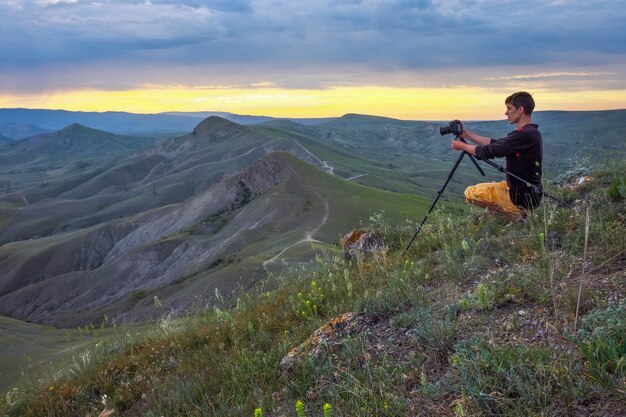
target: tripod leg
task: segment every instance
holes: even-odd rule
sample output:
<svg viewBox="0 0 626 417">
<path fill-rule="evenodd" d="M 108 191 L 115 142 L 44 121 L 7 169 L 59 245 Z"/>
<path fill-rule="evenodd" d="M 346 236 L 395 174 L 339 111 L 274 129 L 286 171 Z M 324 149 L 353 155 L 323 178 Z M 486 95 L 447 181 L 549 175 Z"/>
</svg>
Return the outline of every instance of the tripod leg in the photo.
<svg viewBox="0 0 626 417">
<path fill-rule="evenodd" d="M 485 176 L 486 175 L 476 160 L 473 155 L 469 154 L 468 155 L 475 166 L 481 174 L 483 176 Z"/>
<path fill-rule="evenodd" d="M 422 227 L 425 223 L 429 215 L 432 211 L 454 174 L 460 163 L 463 158 L 467 153 L 464 150 L 459 156 L 456 162 L 448 175 L 447 179 L 443 185 L 437 193 L 437 196 L 420 224 L 417 228 L 412 238 L 405 249 L 403 255 L 406 253 L 420 231 Z"/>
</svg>

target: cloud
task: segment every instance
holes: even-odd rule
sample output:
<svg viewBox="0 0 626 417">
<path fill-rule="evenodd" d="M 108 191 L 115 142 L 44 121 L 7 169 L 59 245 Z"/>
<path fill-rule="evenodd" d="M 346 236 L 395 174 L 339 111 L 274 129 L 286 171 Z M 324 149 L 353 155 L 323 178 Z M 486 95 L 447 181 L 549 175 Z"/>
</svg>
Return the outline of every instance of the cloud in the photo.
<svg viewBox="0 0 626 417">
<path fill-rule="evenodd" d="M 489 81 L 506 80 L 529 80 L 551 78 L 581 77 L 593 77 L 615 75 L 617 74 L 610 72 L 598 72 L 594 73 L 590 72 L 554 72 L 552 73 L 541 73 L 518 75 L 507 76 L 497 77 L 488 77 L 484 79 Z"/>
<path fill-rule="evenodd" d="M 528 0 L 523 7 L 511 0 L 301 0 L 296 2 L 284 0 L 23 0 L 0 0 L 0 79 L 1 89 L 56 89 L 72 83 L 85 87 L 103 85 L 115 88 L 138 85 L 143 82 L 233 85 L 253 85 L 260 79 L 277 86 L 321 88 L 358 81 L 373 83 L 408 83 L 421 84 L 445 73 L 453 82 L 498 85 L 525 80 L 514 74 L 556 73 L 558 80 L 575 73 L 589 81 L 603 77 L 584 77 L 579 74 L 611 72 L 616 83 L 625 80 L 623 68 L 626 60 L 626 14 L 620 0 L 593 1 L 579 0 L 575 2 Z M 525 77 L 526 81 L 545 81 L 549 77 Z"/>
</svg>

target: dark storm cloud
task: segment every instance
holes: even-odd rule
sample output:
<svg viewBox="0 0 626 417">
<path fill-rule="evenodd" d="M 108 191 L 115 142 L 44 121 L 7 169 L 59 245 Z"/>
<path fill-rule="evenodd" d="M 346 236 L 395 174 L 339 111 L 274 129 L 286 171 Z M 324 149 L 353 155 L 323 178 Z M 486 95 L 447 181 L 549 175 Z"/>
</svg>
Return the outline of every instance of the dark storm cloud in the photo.
<svg viewBox="0 0 626 417">
<path fill-rule="evenodd" d="M 625 63 L 626 41 L 626 13 L 621 0 L 593 1 L 549 1 L 529 0 L 523 3 L 504 0 L 487 1 L 397 0 L 330 1 L 236 0 L 188 1 L 60 0 L 0 0 L 0 57 L 1 89 L 8 89 L 22 83 L 24 75 L 15 80 L 15 75 L 63 71 L 50 77 L 50 89 L 64 74 L 75 79 L 88 78 L 82 72 L 104 66 L 125 67 L 129 86 L 143 81 L 145 68 L 189 67 L 209 71 L 213 68 L 233 67 L 245 80 L 272 74 L 304 74 L 300 81 L 313 86 L 331 83 L 332 73 L 337 71 L 335 83 L 341 83 L 341 72 L 358 69 L 359 73 L 393 71 L 457 71 L 464 67 L 468 74 L 485 73 L 484 68 L 548 68 L 561 73 L 586 71 L 613 73 Z M 176 74 L 170 74 L 169 82 L 195 82 L 194 77 L 176 80 Z M 290 85 L 292 81 L 283 78 L 274 82 Z M 319 70 L 318 81 L 311 73 Z"/>
</svg>

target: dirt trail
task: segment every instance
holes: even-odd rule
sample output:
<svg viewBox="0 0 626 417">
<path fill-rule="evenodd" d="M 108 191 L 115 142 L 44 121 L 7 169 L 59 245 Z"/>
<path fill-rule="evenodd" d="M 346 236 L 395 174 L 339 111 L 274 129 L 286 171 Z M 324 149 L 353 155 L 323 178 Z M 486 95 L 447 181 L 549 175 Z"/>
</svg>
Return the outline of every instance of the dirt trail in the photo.
<svg viewBox="0 0 626 417">
<path fill-rule="evenodd" d="M 313 235 L 319 231 L 326 223 L 328 219 L 330 210 L 328 201 L 324 198 L 317 192 L 313 191 L 313 192 L 324 204 L 324 215 L 320 223 L 315 228 L 311 230 L 306 232 L 305 238 L 294 243 L 286 247 L 280 252 L 276 255 L 270 259 L 263 262 L 263 266 L 267 271 L 267 265 L 275 262 L 288 250 L 302 243 L 321 242 L 313 238 Z"/>
</svg>

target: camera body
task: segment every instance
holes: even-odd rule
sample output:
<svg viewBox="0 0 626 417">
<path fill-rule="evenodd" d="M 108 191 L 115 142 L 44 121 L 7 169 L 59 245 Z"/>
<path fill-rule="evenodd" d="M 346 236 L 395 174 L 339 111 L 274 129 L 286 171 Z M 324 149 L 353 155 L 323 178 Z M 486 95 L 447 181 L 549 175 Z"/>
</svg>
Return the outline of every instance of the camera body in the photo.
<svg viewBox="0 0 626 417">
<path fill-rule="evenodd" d="M 440 127 L 440 133 L 442 136 L 448 134 L 452 133 L 456 136 L 460 136 L 462 133 L 462 124 L 460 120 L 453 120 L 448 123 L 448 125 Z"/>
</svg>

